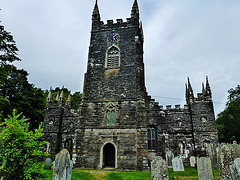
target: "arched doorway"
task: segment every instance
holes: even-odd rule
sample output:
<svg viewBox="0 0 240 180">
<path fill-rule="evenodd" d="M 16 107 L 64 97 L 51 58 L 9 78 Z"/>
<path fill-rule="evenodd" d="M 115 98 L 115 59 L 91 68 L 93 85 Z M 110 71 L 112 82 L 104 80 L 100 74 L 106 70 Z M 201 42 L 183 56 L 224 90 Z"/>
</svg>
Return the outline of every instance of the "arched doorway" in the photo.
<svg viewBox="0 0 240 180">
<path fill-rule="evenodd" d="M 115 148 L 113 144 L 109 143 L 108 143 L 104 146 L 103 151 L 103 163 L 104 167 L 108 167 L 115 168 Z"/>
</svg>

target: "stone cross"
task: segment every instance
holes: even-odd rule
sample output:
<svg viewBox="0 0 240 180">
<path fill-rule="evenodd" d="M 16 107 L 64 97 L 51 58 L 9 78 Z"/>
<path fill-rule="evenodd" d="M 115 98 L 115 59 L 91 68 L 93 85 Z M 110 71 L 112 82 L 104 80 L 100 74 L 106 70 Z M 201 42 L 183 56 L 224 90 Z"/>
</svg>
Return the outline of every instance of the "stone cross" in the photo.
<svg viewBox="0 0 240 180">
<path fill-rule="evenodd" d="M 184 171 L 184 166 L 181 158 L 180 157 L 176 157 L 172 159 L 173 172 L 174 171 Z"/>
<path fill-rule="evenodd" d="M 54 163 L 53 168 L 53 180 L 71 180 L 72 165 L 72 161 L 70 160 L 70 156 L 69 152 L 65 149 L 64 149 L 59 153 L 57 154 Z"/>
<path fill-rule="evenodd" d="M 211 161 L 210 157 L 199 157 L 201 158 L 197 158 L 197 163 L 198 175 L 198 179 L 201 180 L 213 180 L 212 168 Z"/>
<path fill-rule="evenodd" d="M 159 156 L 157 156 L 151 163 L 151 170 L 152 180 L 166 180 L 170 179 L 168 177 L 168 166 L 166 161 Z"/>
</svg>

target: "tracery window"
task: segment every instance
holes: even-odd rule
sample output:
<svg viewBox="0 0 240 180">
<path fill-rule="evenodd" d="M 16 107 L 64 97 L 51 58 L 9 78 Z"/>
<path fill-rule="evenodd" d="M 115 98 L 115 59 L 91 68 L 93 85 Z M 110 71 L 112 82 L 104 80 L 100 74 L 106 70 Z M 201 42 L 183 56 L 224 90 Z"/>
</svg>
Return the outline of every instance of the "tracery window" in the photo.
<svg viewBox="0 0 240 180">
<path fill-rule="evenodd" d="M 107 120 L 107 125 L 114 125 L 115 123 L 116 114 L 115 111 L 115 107 L 114 109 L 111 105 L 107 110 L 106 114 Z"/>
<path fill-rule="evenodd" d="M 156 129 L 153 127 L 148 127 L 148 150 L 151 151 L 155 151 L 156 149 L 157 135 Z"/>
<path fill-rule="evenodd" d="M 115 47 L 114 46 L 110 48 L 107 53 L 107 57 L 106 68 L 112 68 L 110 69 L 118 68 L 119 66 L 119 62 L 120 54 L 119 50 Z"/>
</svg>

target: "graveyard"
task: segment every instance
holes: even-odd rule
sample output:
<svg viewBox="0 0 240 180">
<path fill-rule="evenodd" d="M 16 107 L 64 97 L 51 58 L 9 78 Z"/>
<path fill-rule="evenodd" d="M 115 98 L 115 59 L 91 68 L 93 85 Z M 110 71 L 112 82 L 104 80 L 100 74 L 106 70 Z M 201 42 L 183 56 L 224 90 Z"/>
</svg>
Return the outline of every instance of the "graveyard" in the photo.
<svg viewBox="0 0 240 180">
<path fill-rule="evenodd" d="M 18 69 L 10 63 L 21 60 L 17 57 L 15 42 L 9 32 L 5 32 L 4 26 L 0 26 L 1 33 L 8 41 L 0 52 L 0 71 L 1 75 L 0 88 L 0 180 L 44 179 L 49 180 L 76 180 L 80 179 L 89 180 L 171 180 L 175 179 L 222 180 L 240 180 L 240 141 L 239 137 L 240 129 L 240 86 L 228 91 L 229 95 L 225 110 L 216 117 L 214 108 L 213 93 L 208 76 L 202 86 L 202 91 L 194 92 L 189 76 L 185 85 L 185 105 L 162 105 L 148 93 L 145 83 L 144 44 L 143 26 L 140 17 L 138 1 L 134 0 L 131 11 L 131 16 L 125 20 L 121 19 L 102 21 L 98 1 L 96 0 L 92 13 L 91 24 L 91 34 L 86 73 L 84 75 L 83 93 L 77 92 L 78 101 L 67 88 L 58 88 L 43 91 L 27 81 L 27 71 Z M 14 56 L 2 55 L 1 51 L 5 53 L 7 45 L 11 47 Z M 229 111 L 228 107 L 232 108 L 236 111 Z M 2 37 L 0 43 L 5 44 Z M 226 113 L 227 109 L 230 115 Z"/>
<path fill-rule="evenodd" d="M 90 170 L 79 170 L 73 169 L 72 174 L 72 180 L 84 179 L 85 180 L 105 179 L 108 180 L 115 179 L 122 180 L 120 179 L 131 180 L 151 180 L 151 172 L 128 172 L 110 171 L 98 170 L 100 171 Z M 169 179 L 171 180 L 175 178 L 180 179 L 197 179 L 198 177 L 197 169 L 189 166 L 185 166 L 185 171 L 180 171 L 174 172 L 172 168 L 168 168 L 169 175 Z M 43 167 L 43 162 L 41 162 L 42 166 L 43 173 L 44 179 L 48 180 L 52 180 L 53 172 L 53 170 L 45 170 Z M 217 169 L 213 169 L 213 179 L 215 180 L 219 179 L 219 173 Z M 92 175 L 95 174 L 96 176 Z"/>
<path fill-rule="evenodd" d="M 64 149 L 59 153 L 57 154 L 53 163 L 50 158 L 46 158 L 43 169 L 45 170 L 43 175 L 45 179 L 51 179 L 55 180 L 62 179 L 66 180 L 77 179 L 105 179 L 109 180 L 114 179 L 126 179 L 133 180 L 148 179 L 157 180 L 180 179 L 195 179 L 204 180 L 223 179 L 236 180 L 240 179 L 240 146 L 235 142 L 232 144 L 228 144 L 224 143 L 220 144 L 208 144 L 206 151 L 206 156 L 198 157 L 191 157 L 190 166 L 184 165 L 182 159 L 179 157 L 174 157 L 172 160 L 171 165 L 163 158 L 159 156 L 155 157 L 151 162 L 151 167 L 149 171 L 141 172 L 130 172 L 132 171 L 126 172 L 112 168 L 106 168 L 97 170 L 78 168 L 73 169 L 73 164 L 68 151 Z"/>
</svg>

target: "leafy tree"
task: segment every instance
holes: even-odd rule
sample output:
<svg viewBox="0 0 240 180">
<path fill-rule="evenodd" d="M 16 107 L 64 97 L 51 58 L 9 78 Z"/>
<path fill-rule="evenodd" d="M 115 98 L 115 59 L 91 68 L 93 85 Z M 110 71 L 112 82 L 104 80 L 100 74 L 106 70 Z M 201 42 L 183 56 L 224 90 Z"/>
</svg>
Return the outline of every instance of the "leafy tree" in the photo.
<svg viewBox="0 0 240 180">
<path fill-rule="evenodd" d="M 16 68 L 16 67 L 12 65 L 7 64 L 0 66 L 0 96 L 6 101 L 0 101 L 0 106 L 2 110 L 2 114 L 5 118 L 9 114 L 11 114 L 12 109 L 16 109 L 24 114 L 31 121 L 30 128 L 33 129 L 38 127 L 39 123 L 43 121 L 44 116 L 45 104 L 45 100 L 44 93 L 41 89 L 34 87 L 34 85 L 29 83 L 27 79 L 28 73 L 24 70 L 20 70 Z"/>
<path fill-rule="evenodd" d="M 0 25 L 0 113 L 5 117 L 12 112 L 12 109 L 16 109 L 21 112 L 28 118 L 30 118 L 31 123 L 29 128 L 33 129 L 38 127 L 39 123 L 43 121 L 45 105 L 44 92 L 40 89 L 34 87 L 34 85 L 29 83 L 27 78 L 28 74 L 27 71 L 18 69 L 14 65 L 10 64 L 15 61 L 20 61 L 20 59 L 17 55 L 18 50 L 15 42 L 12 35 L 8 32 L 4 30 L 4 26 Z"/>
<path fill-rule="evenodd" d="M 82 93 L 80 93 L 80 90 L 79 92 L 75 92 L 71 97 L 71 108 L 77 110 L 78 110 L 79 107 L 82 100 Z"/>
<path fill-rule="evenodd" d="M 229 95 L 228 97 L 228 101 L 226 105 L 226 107 L 224 111 L 218 114 L 218 117 L 216 121 L 218 131 L 219 139 L 220 142 L 225 142 L 232 143 L 232 141 L 237 141 L 239 144 L 240 140 L 240 85 L 238 85 L 234 90 L 233 88 L 228 91 Z"/>
<path fill-rule="evenodd" d="M 9 180 L 35 179 L 39 179 L 41 171 L 38 163 L 38 159 L 40 155 L 47 155 L 42 152 L 43 146 L 46 142 L 38 141 L 43 135 L 41 125 L 34 131 L 29 131 L 29 123 L 25 123 L 29 120 L 20 114 L 16 114 L 16 110 L 13 110 L 12 115 L 5 119 L 0 125 L 0 169 L 4 169 L 6 173 L 6 178 Z"/>
<path fill-rule="evenodd" d="M 6 64 L 8 62 L 20 61 L 20 59 L 17 55 L 18 47 L 17 49 L 16 44 L 14 40 L 13 41 L 13 36 L 8 32 L 4 29 L 4 26 L 0 25 L 0 64 Z"/>
</svg>

